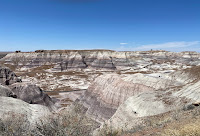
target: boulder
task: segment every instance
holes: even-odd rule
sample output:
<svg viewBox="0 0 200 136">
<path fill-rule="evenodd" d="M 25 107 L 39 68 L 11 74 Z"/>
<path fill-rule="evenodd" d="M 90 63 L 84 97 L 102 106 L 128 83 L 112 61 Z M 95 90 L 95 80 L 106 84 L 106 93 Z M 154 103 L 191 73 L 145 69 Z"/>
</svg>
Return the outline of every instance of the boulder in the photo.
<svg viewBox="0 0 200 136">
<path fill-rule="evenodd" d="M 23 83 L 16 83 L 10 86 L 10 87 L 12 91 L 13 94 L 15 94 L 17 99 L 20 99 L 30 104 L 38 104 L 46 106 L 50 108 L 51 109 L 55 109 L 54 102 L 48 95 L 43 92 L 40 88 L 33 84 Z"/>
</svg>

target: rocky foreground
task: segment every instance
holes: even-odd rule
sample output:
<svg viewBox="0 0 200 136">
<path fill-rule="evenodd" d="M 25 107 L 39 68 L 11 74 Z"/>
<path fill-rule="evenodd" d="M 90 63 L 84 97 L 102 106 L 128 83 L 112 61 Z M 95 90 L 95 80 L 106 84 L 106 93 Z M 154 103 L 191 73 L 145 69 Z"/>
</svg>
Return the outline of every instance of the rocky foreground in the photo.
<svg viewBox="0 0 200 136">
<path fill-rule="evenodd" d="M 0 117 L 2 120 L 6 118 L 5 116 L 10 116 L 13 114 L 17 114 L 25 116 L 29 123 L 33 124 L 40 120 L 41 117 L 51 114 L 50 110 L 55 110 L 56 108 L 54 105 L 55 103 L 48 95 L 43 93 L 43 92 L 40 88 L 33 84 L 29 83 L 30 84 L 24 83 L 23 83 L 19 77 L 7 67 L 0 67 L 0 104 L 1 102 L 0 109 Z"/>
<path fill-rule="evenodd" d="M 196 52 L 184 52 L 178 53 L 163 51 L 129 52 L 118 52 L 106 50 L 66 51 L 57 50 L 53 51 L 40 50 L 35 52 L 19 53 L 11 53 L 7 55 L 1 60 L 1 64 L 10 68 L 1 67 L 0 71 L 1 91 L 1 100 L 5 105 L 9 105 L 8 101 L 14 102 L 19 101 L 18 105 L 24 105 L 24 109 L 31 109 L 25 113 L 29 113 L 29 119 L 39 117 L 41 110 L 47 111 L 51 114 L 55 110 L 56 114 L 66 109 L 70 111 L 71 108 L 77 105 L 81 107 L 79 111 L 96 123 L 102 124 L 98 129 L 91 131 L 90 135 L 103 135 L 102 132 L 107 127 L 112 128 L 110 131 L 114 132 L 116 130 L 121 131 L 129 131 L 139 126 L 145 127 L 148 118 L 152 120 L 157 117 L 160 118 L 161 115 L 171 118 L 172 114 L 178 110 L 182 113 L 188 110 L 190 106 L 198 107 L 200 102 L 200 54 Z M 6 107 L 9 111 L 18 112 L 12 109 L 13 103 Z M 32 104 L 40 105 L 36 109 L 40 110 L 35 114 L 35 108 Z M 1 114 L 5 113 L 1 110 Z M 21 78 L 17 77 L 18 74 Z M 13 73 L 10 69 L 14 71 Z"/>
</svg>

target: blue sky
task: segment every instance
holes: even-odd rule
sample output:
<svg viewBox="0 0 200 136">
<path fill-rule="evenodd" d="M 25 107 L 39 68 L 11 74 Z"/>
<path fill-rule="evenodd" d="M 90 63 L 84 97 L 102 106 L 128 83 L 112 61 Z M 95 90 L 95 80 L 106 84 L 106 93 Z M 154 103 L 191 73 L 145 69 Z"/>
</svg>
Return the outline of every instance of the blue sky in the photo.
<svg viewBox="0 0 200 136">
<path fill-rule="evenodd" d="M 200 51 L 200 0 L 0 0 L 0 51 L 12 51 L 16 50 L 31 51 L 38 49 L 102 49 L 125 50 L 138 50 L 161 49 L 172 51 L 181 51 L 185 50 Z"/>
</svg>

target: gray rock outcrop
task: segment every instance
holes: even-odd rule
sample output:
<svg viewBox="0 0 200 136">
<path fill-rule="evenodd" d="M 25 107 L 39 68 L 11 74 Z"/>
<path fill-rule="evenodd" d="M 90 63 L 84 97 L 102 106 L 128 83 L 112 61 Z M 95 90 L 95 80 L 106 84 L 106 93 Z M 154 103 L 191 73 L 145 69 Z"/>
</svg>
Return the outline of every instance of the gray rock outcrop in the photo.
<svg viewBox="0 0 200 136">
<path fill-rule="evenodd" d="M 12 91 L 12 93 L 17 97 L 15 98 L 20 99 L 30 104 L 38 104 L 46 106 L 53 110 L 55 109 L 54 103 L 55 103 L 47 94 L 43 93 L 43 92 L 40 88 L 33 84 L 21 83 L 16 83 L 10 86 L 10 87 Z"/>
<path fill-rule="evenodd" d="M 17 82 L 21 82 L 20 78 L 16 76 L 16 74 L 8 68 L 6 67 L 1 67 L 0 65 L 0 83 L 4 85 L 10 85 Z"/>
</svg>

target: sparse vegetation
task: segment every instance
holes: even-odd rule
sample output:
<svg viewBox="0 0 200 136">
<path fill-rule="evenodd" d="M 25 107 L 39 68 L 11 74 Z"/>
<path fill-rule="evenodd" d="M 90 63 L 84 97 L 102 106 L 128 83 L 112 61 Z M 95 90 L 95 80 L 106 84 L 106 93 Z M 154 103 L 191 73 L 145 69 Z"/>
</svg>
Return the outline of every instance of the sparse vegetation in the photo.
<svg viewBox="0 0 200 136">
<path fill-rule="evenodd" d="M 46 73 L 49 73 L 44 70 L 46 70 L 51 68 L 55 65 L 44 65 L 34 68 L 29 72 L 18 73 L 19 76 L 23 76 L 36 77 L 38 79 L 44 79 L 46 77 Z M 39 74 L 40 74 L 40 76 L 36 75 Z"/>
<path fill-rule="evenodd" d="M 31 131 L 28 123 L 24 124 L 25 120 L 21 115 L 12 115 L 11 117 L 4 120 L 0 120 L 0 135 L 11 136 L 35 135 L 48 136 L 87 136 L 92 135 L 92 132 L 97 128 L 99 124 L 92 120 L 86 117 L 84 113 L 83 114 L 84 109 L 78 105 L 76 105 L 73 111 L 68 112 L 64 111 L 58 114 L 46 118 L 47 121 L 42 120 L 37 123 L 37 127 L 32 130 Z M 197 110 L 195 106 L 191 105 L 187 107 L 176 111 L 172 111 L 159 115 L 143 118 L 143 124 L 135 126 L 131 129 L 125 131 L 121 130 L 113 130 L 111 126 L 105 126 L 100 130 L 99 135 L 104 136 L 117 136 L 129 134 L 134 135 L 138 134 L 143 135 L 148 134 L 165 136 L 169 135 L 180 136 L 189 135 L 193 136 L 200 135 L 200 129 L 198 121 L 199 121 L 200 110 Z M 96 71 L 86 72 L 73 69 L 64 71 L 62 67 L 62 53 L 68 53 L 72 51 L 45 51 L 41 50 L 42 54 L 47 56 L 47 53 L 59 53 L 61 68 L 61 72 L 54 72 L 50 73 L 47 69 L 53 68 L 56 64 L 46 63 L 43 65 L 37 67 L 31 68 L 26 71 L 20 71 L 20 69 L 16 69 L 16 67 L 20 68 L 22 66 L 26 65 L 27 61 L 25 57 L 14 59 L 12 63 L 8 64 L 4 64 L 11 68 L 13 70 L 19 70 L 19 72 L 23 73 L 19 76 L 28 76 L 33 79 L 37 79 L 39 82 L 44 80 L 46 89 L 43 90 L 48 90 L 48 87 L 55 84 L 51 82 L 47 83 L 53 77 L 58 80 L 60 84 L 54 88 L 52 92 L 47 92 L 47 94 L 52 95 L 58 95 L 60 91 L 69 91 L 73 90 L 70 86 L 61 84 L 64 82 L 73 81 L 77 81 L 80 79 L 89 79 L 92 74 L 101 75 L 104 73 L 110 73 L 115 71 Z M 193 67 L 183 70 L 183 72 L 187 73 L 192 78 L 196 78 L 199 82 L 200 72 L 200 66 L 193 66 Z M 144 74 L 149 74 L 153 71 L 127 71 L 119 70 L 114 72 L 118 74 L 122 74 L 127 75 L 139 73 Z M 165 63 L 170 64 L 174 64 L 175 60 L 167 58 L 168 59 L 156 59 L 149 62 L 152 64 L 161 64 Z M 168 99 L 168 97 L 163 97 L 158 95 L 157 97 L 163 100 L 164 104 L 171 105 L 173 104 L 173 99 Z M 87 52 L 77 51 L 82 55 L 88 54 Z M 144 68 L 151 70 L 150 65 L 143 67 Z M 151 51 L 152 55 L 154 53 L 160 52 L 162 51 Z M 166 95 L 172 95 L 167 93 L 173 93 L 170 91 L 168 92 L 166 91 Z M 177 79 L 172 79 L 170 85 Z M 67 102 L 71 99 L 62 99 Z M 176 90 L 177 92 L 179 86 L 175 86 Z M 174 68 L 175 70 L 179 70 L 178 68 Z M 144 56 L 147 52 L 144 52 Z"/>
<path fill-rule="evenodd" d="M 197 78 L 199 81 L 200 77 L 200 66 L 193 66 L 193 67 L 185 69 L 184 72 L 189 74 L 189 77 L 193 78 Z"/>
<path fill-rule="evenodd" d="M 66 87 L 62 87 L 54 89 L 54 92 L 65 91 L 73 91 L 73 89 L 69 86 L 64 86 Z"/>
<path fill-rule="evenodd" d="M 0 119 L 0 135 L 3 136 L 29 136 L 33 135 L 33 131 L 32 133 L 30 129 L 30 125 L 31 124 L 27 123 L 25 116 L 21 114 L 11 113 L 7 113 L 9 114 L 3 116 L 6 118 L 2 119 L 4 120 Z"/>
<path fill-rule="evenodd" d="M 164 130 L 163 134 L 160 135 L 163 136 L 200 136 L 200 124 L 199 122 L 200 120 L 198 120 L 195 122 L 184 125 L 184 124 L 180 127 L 182 128 L 176 129 L 168 129 Z"/>
<path fill-rule="evenodd" d="M 4 120 L 0 120 L 0 135 L 3 136 L 81 136 L 89 136 L 93 134 L 91 132 L 99 126 L 99 124 L 92 120 L 88 118 L 84 115 L 84 111 L 80 105 L 75 104 L 72 110 L 68 111 L 62 111 L 58 114 L 46 118 L 37 123 L 35 127 L 31 128 L 25 119 L 23 115 L 13 114 L 12 114 L 5 119 Z"/>
<path fill-rule="evenodd" d="M 112 126 L 108 126 L 107 124 L 104 124 L 103 128 L 99 130 L 98 134 L 99 132 L 99 136 L 120 136 L 121 132 L 120 130 L 114 130 L 113 131 Z"/>
<path fill-rule="evenodd" d="M 158 115 L 143 118 L 143 124 L 137 125 L 135 126 L 131 129 L 125 131 L 120 135 L 125 136 L 143 136 L 147 135 L 156 136 L 199 136 L 200 134 L 200 108 L 199 106 L 190 108 L 192 106 L 190 105 L 188 105 L 188 106 L 178 110 L 172 111 Z"/>
</svg>

